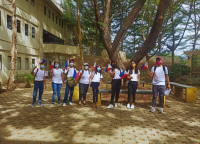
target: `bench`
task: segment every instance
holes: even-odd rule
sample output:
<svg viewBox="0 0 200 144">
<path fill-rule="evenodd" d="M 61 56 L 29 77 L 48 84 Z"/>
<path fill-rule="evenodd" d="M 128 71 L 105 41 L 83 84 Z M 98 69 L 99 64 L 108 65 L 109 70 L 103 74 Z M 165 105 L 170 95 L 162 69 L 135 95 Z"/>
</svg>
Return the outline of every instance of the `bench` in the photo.
<svg viewBox="0 0 200 144">
<path fill-rule="evenodd" d="M 140 84 L 143 84 L 143 87 L 146 87 L 146 82 L 144 81 L 140 81 Z M 111 81 L 106 81 L 106 89 L 108 89 L 108 84 L 111 84 Z"/>
<path fill-rule="evenodd" d="M 98 103 L 96 104 L 101 105 L 101 95 L 104 93 L 112 93 L 112 90 L 110 89 L 101 89 L 99 90 L 98 99 Z M 153 95 L 153 94 L 152 90 L 138 90 L 137 89 L 136 94 L 146 94 Z M 120 94 L 127 94 L 127 98 L 128 96 L 128 89 L 121 89 L 120 92 Z M 166 98 L 166 96 L 164 96 L 164 108 L 165 106 L 166 102 L 165 104 Z M 159 95 L 158 98 L 159 100 Z M 160 104 L 160 99 L 159 102 Z M 132 100 L 132 97 L 131 98 Z"/>
<path fill-rule="evenodd" d="M 197 90 L 197 88 L 190 86 L 185 85 L 173 82 L 170 82 L 170 85 L 173 86 L 174 95 L 177 96 L 182 95 L 183 93 L 183 89 L 185 89 L 185 102 L 196 102 Z"/>
</svg>

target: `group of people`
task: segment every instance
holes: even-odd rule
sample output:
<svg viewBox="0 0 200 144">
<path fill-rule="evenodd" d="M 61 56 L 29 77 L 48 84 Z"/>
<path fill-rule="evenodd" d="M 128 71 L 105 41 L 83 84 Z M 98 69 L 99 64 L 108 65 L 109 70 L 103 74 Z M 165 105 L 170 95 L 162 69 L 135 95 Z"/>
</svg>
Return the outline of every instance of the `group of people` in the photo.
<svg viewBox="0 0 200 144">
<path fill-rule="evenodd" d="M 56 93 L 58 98 L 58 104 L 62 105 L 61 100 L 60 93 L 64 80 L 64 72 L 66 76 L 66 85 L 65 94 L 63 102 L 63 106 L 66 106 L 68 100 L 68 96 L 70 92 L 69 105 L 73 105 L 72 102 L 74 87 L 78 82 L 77 78 L 75 80 L 74 74 L 76 70 L 74 66 L 74 59 L 70 59 L 68 68 L 63 71 L 63 69 L 59 68 L 59 63 L 55 62 L 50 74 L 52 78 L 52 85 L 53 93 L 51 106 L 55 104 Z M 88 63 L 84 63 L 84 68 L 80 72 L 79 77 L 79 100 L 78 107 L 80 107 L 83 99 L 83 105 L 86 106 L 86 96 L 89 86 L 92 87 L 93 95 L 93 103 L 92 107 L 93 109 L 97 108 L 98 97 L 99 89 L 101 88 L 103 76 L 101 66 L 97 65 L 93 71 L 90 71 Z M 149 112 L 154 112 L 155 110 L 156 103 L 158 92 L 160 97 L 160 104 L 159 113 L 163 113 L 164 96 L 165 86 L 165 78 L 168 83 L 168 89 L 170 86 L 167 67 L 162 65 L 162 57 L 157 57 L 156 60 L 156 66 L 152 67 L 152 70 L 148 72 L 149 76 L 153 79 L 152 81 L 153 89 L 152 87 L 153 93 L 152 106 Z M 140 88 L 140 72 L 137 67 L 136 63 L 132 61 L 129 68 L 127 77 L 128 81 L 128 92 L 127 109 L 134 109 L 135 105 L 135 100 L 136 90 Z M 118 67 L 116 62 L 112 61 L 111 64 L 112 67 L 109 72 L 112 79 L 112 91 L 110 103 L 107 107 L 108 108 L 118 107 L 118 100 L 121 87 L 123 83 L 123 80 L 120 75 L 122 73 L 122 69 Z M 35 75 L 35 79 L 33 97 L 33 102 L 30 107 L 34 107 L 36 103 L 36 99 L 38 88 L 39 90 L 39 96 L 38 105 L 43 107 L 42 100 L 43 89 L 46 88 L 46 80 L 45 78 L 46 74 L 44 70 L 45 64 L 44 66 L 44 61 L 40 61 L 40 69 L 35 66 L 31 73 Z M 132 104 L 130 101 L 132 95 Z M 115 98 L 115 103 L 114 101 Z"/>
</svg>

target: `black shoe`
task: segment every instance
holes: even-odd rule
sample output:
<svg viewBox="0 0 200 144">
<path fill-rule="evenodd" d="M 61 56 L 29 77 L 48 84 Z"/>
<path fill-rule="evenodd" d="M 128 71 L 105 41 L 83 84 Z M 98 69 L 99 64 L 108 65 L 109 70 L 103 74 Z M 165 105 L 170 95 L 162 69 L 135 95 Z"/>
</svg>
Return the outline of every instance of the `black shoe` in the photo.
<svg viewBox="0 0 200 144">
<path fill-rule="evenodd" d="M 32 102 L 31 107 L 33 107 L 37 104 L 33 103 Z"/>
<path fill-rule="evenodd" d="M 61 105 L 63 104 L 59 101 L 58 104 Z"/>
<path fill-rule="evenodd" d="M 43 105 L 40 101 L 38 104 L 39 106 L 43 106 Z"/>
<path fill-rule="evenodd" d="M 54 105 L 54 102 L 53 102 L 49 105 L 52 106 Z"/>
</svg>

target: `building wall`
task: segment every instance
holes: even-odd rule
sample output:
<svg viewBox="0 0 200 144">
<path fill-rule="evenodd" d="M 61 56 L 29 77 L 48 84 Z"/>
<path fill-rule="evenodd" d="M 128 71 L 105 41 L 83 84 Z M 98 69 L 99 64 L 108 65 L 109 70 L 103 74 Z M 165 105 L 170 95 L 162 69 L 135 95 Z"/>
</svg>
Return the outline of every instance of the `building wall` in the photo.
<svg viewBox="0 0 200 144">
<path fill-rule="evenodd" d="M 34 6 L 31 4 L 31 0 L 25 1 L 27 0 L 16 0 L 17 10 L 16 9 L 17 16 L 17 20 L 21 20 L 21 32 L 17 34 L 17 50 L 18 52 L 17 57 L 21 57 L 21 71 L 16 68 L 16 72 L 20 74 L 26 73 L 30 73 L 32 69 L 32 59 L 35 59 L 35 64 L 39 66 L 39 62 L 42 58 L 46 57 L 49 62 L 48 57 L 49 56 L 45 56 L 44 52 L 43 39 L 43 29 L 58 37 L 62 39 L 66 42 L 69 41 L 70 37 L 69 32 L 71 35 L 70 27 L 66 25 L 66 22 L 62 18 L 60 11 L 53 6 L 50 0 L 49 1 L 45 0 L 34 0 L 35 3 Z M 7 28 L 7 15 L 12 16 L 12 6 L 7 4 L 11 4 L 11 0 L 0 0 L 1 21 L 0 32 L 0 54 L 2 57 L 2 69 L 0 69 L 0 82 L 5 83 L 7 82 L 10 72 L 8 69 L 8 56 L 10 56 L 12 37 L 12 30 Z M 25 58 L 29 58 L 29 70 L 25 70 Z M 25 35 L 25 24 L 28 24 L 28 36 Z M 35 29 L 35 38 L 32 38 L 32 27 L 36 28 Z M 44 15 L 44 4 L 46 7 L 46 15 Z M 50 19 L 48 16 L 48 9 L 51 13 Z M 54 15 L 54 22 L 52 19 L 52 12 Z M 59 25 L 59 18 L 61 19 L 60 26 Z M 56 21 L 56 15 L 57 17 L 57 24 Z M 63 22 L 63 29 L 62 26 L 62 20 Z"/>
</svg>

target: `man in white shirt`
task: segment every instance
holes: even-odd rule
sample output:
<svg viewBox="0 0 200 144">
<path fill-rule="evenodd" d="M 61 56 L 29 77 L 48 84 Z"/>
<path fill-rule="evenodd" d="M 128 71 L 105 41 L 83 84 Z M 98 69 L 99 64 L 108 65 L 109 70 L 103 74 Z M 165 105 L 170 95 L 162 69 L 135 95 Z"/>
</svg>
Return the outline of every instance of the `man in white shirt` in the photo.
<svg viewBox="0 0 200 144">
<path fill-rule="evenodd" d="M 152 67 L 152 68 L 151 72 L 148 71 L 149 76 L 154 79 L 152 81 L 153 89 L 152 87 L 153 92 L 152 107 L 151 106 L 150 112 L 154 112 L 155 110 L 156 102 L 158 93 L 159 93 L 160 101 L 160 107 L 159 112 L 162 113 L 163 113 L 164 96 L 165 88 L 165 78 L 167 81 L 168 85 L 168 89 L 171 89 L 168 75 L 168 71 L 167 67 L 162 65 L 162 58 L 157 56 L 156 61 L 157 66 Z"/>
<path fill-rule="evenodd" d="M 36 103 L 37 92 L 39 88 L 39 97 L 38 104 L 39 106 L 43 106 L 42 101 L 42 97 L 44 86 L 45 84 L 45 90 L 46 88 L 46 77 L 45 79 L 46 73 L 44 69 L 46 60 L 42 59 L 42 61 L 40 63 L 40 68 L 37 68 L 37 66 L 35 66 L 31 73 L 32 74 L 36 75 L 35 76 L 34 90 L 33 95 L 33 104 L 32 102 L 31 107 L 34 107 Z"/>
<path fill-rule="evenodd" d="M 70 87 L 68 83 L 66 83 L 65 97 L 64 98 L 63 102 L 63 106 L 66 106 L 68 98 L 69 90 L 70 92 L 69 105 L 74 105 L 72 103 L 72 99 L 74 90 L 74 86 L 76 85 Z M 72 79 L 75 81 L 73 78 L 74 74 L 74 72 L 76 69 L 74 67 L 74 59 L 70 59 L 69 62 L 69 66 L 66 71 L 66 68 L 65 71 L 67 79 L 71 78 Z"/>
</svg>

